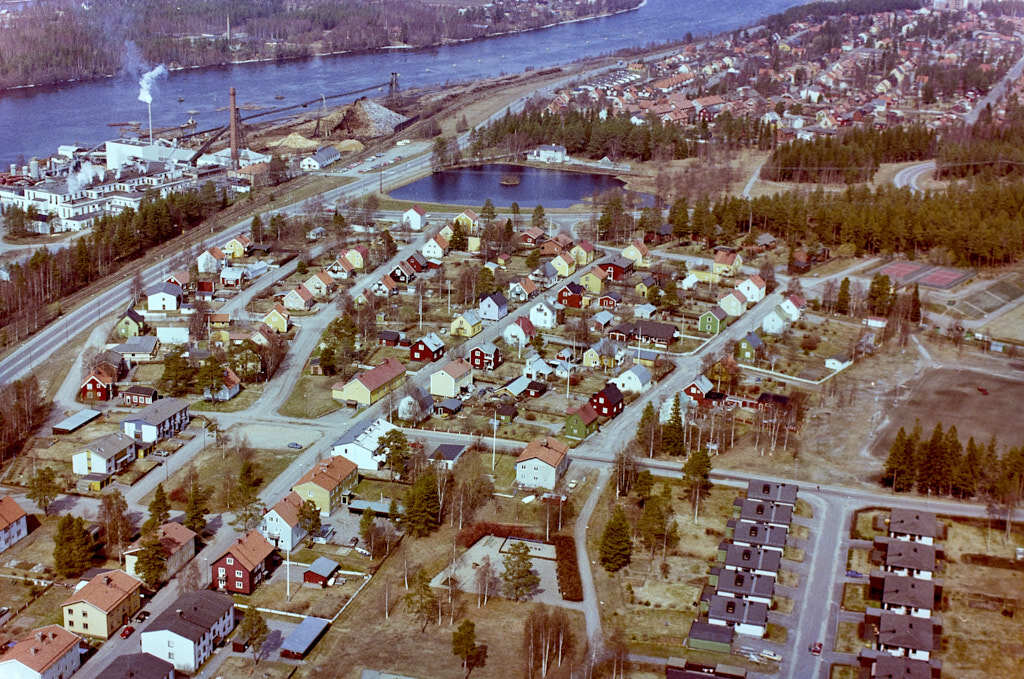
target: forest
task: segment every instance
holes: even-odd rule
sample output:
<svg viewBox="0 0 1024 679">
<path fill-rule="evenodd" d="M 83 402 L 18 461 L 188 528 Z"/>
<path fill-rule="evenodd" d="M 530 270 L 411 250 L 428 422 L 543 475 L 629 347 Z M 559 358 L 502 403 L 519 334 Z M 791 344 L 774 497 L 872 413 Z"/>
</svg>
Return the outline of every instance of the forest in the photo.
<svg viewBox="0 0 1024 679">
<path fill-rule="evenodd" d="M 423 46 L 484 37 L 492 34 L 540 27 L 551 23 L 635 7 L 641 0 L 597 0 L 591 4 L 554 0 L 542 4 L 498 0 L 486 6 L 472 6 L 462 13 L 457 6 L 429 4 L 426 0 L 311 0 L 301 3 L 272 0 L 245 2 L 241 0 L 183 0 L 171 3 L 154 0 L 94 0 L 88 4 L 66 0 L 41 0 L 9 15 L 0 34 L 0 88 L 45 84 L 116 74 L 121 71 L 134 75 L 143 62 L 178 67 L 208 66 L 255 59 L 280 59 L 343 51 L 372 49 L 395 44 Z"/>
<path fill-rule="evenodd" d="M 935 133 L 918 125 L 879 130 L 869 127 L 858 127 L 843 131 L 834 137 L 818 137 L 809 141 L 797 140 L 791 143 L 777 146 L 761 170 L 761 178 L 770 181 L 827 183 L 853 183 L 870 181 L 882 162 L 905 162 L 925 159 L 934 156 L 937 141 Z"/>
<path fill-rule="evenodd" d="M 975 176 L 992 178 L 1021 175 L 1024 171 L 1024 108 L 1012 96 L 1007 108 L 1007 122 L 999 124 L 992 122 L 990 115 L 983 114 L 974 126 L 950 132 L 945 136 L 937 157 L 936 177 L 944 179 L 954 179 Z"/>
</svg>

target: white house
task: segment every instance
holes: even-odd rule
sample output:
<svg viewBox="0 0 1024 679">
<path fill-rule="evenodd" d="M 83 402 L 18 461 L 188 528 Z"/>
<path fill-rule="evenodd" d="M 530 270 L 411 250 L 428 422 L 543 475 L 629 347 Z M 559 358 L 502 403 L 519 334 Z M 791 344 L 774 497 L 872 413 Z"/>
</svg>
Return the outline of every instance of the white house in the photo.
<svg viewBox="0 0 1024 679">
<path fill-rule="evenodd" d="M 499 291 L 486 296 L 479 304 L 478 309 L 482 319 L 496 321 L 505 317 L 508 313 L 508 303 L 503 293 Z"/>
<path fill-rule="evenodd" d="M 341 156 L 339 151 L 333 145 L 324 145 L 317 149 L 312 155 L 305 158 L 300 162 L 300 166 L 303 171 L 315 171 L 323 169 L 338 161 Z"/>
<path fill-rule="evenodd" d="M 136 442 L 131 437 L 121 433 L 113 433 L 94 440 L 85 445 L 83 450 L 73 455 L 73 472 L 77 475 L 99 474 L 107 475 L 119 472 L 136 459 Z"/>
<path fill-rule="evenodd" d="M 502 337 L 505 343 L 511 347 L 516 347 L 521 348 L 525 347 L 536 334 L 536 330 L 528 317 L 521 316 L 513 322 L 506 326 L 502 332 Z"/>
<path fill-rule="evenodd" d="M 744 296 L 750 302 L 755 303 L 759 302 L 764 298 L 766 290 L 766 283 L 759 275 L 753 275 L 739 283 L 736 287 Z"/>
<path fill-rule="evenodd" d="M 197 259 L 197 268 L 199 273 L 218 273 L 224 265 L 225 260 L 225 256 L 219 247 L 214 246 L 204 251 Z"/>
<path fill-rule="evenodd" d="M 151 311 L 178 310 L 182 297 L 182 291 L 181 287 L 172 283 L 164 282 L 147 291 L 147 309 Z"/>
<path fill-rule="evenodd" d="M 766 315 L 762 322 L 762 330 L 765 334 L 774 335 L 779 335 L 786 329 L 787 322 L 777 309 Z"/>
<path fill-rule="evenodd" d="M 4 551 L 27 535 L 27 514 L 14 499 L 8 496 L 3 496 L 0 500 L 0 552 Z"/>
<path fill-rule="evenodd" d="M 548 329 L 552 329 L 556 327 L 558 323 L 558 314 L 552 305 L 546 301 L 542 301 L 531 308 L 529 319 L 532 324 L 535 328 Z"/>
<path fill-rule="evenodd" d="M 516 481 L 519 485 L 530 488 L 537 488 L 554 489 L 558 481 L 565 472 L 569 464 L 568 451 L 568 445 L 553 437 L 548 437 L 543 439 L 536 439 L 527 444 L 516 460 Z"/>
<path fill-rule="evenodd" d="M 430 395 L 446 398 L 456 398 L 465 392 L 471 391 L 473 386 L 473 372 L 471 364 L 463 359 L 457 359 L 450 362 L 442 368 L 431 375 L 430 382 Z"/>
<path fill-rule="evenodd" d="M 222 379 L 220 388 L 212 391 L 209 387 L 204 388 L 204 398 L 210 400 L 217 402 L 222 402 L 227 401 L 235 397 L 240 391 L 241 380 L 234 371 L 229 368 L 225 368 Z"/>
<path fill-rule="evenodd" d="M 315 302 L 314 296 L 304 284 L 299 284 L 285 295 L 283 299 L 283 303 L 286 309 L 296 311 L 302 311 L 310 309 Z"/>
<path fill-rule="evenodd" d="M 566 162 L 567 156 L 567 148 L 561 145 L 547 144 L 549 145 L 542 145 L 532 150 L 528 154 L 528 158 L 533 161 L 549 163 L 562 163 Z"/>
<path fill-rule="evenodd" d="M 159 527 L 158 535 L 164 557 L 164 577 L 168 579 L 174 575 L 195 556 L 196 533 L 183 525 L 175 522 L 167 522 Z M 141 578 L 141 574 L 136 572 L 138 557 L 142 549 L 141 540 L 135 542 L 124 552 L 125 572 L 134 577 Z"/>
<path fill-rule="evenodd" d="M 778 306 L 777 311 L 781 311 L 791 322 L 795 322 L 800 319 L 801 313 L 806 306 L 805 301 L 800 297 L 796 295 L 790 295 L 783 300 Z"/>
<path fill-rule="evenodd" d="M 420 206 L 415 205 L 403 213 L 402 220 L 403 224 L 408 228 L 415 231 L 420 231 L 427 225 L 427 214 Z"/>
<path fill-rule="evenodd" d="M 620 391 L 634 393 L 641 393 L 647 390 L 652 384 L 652 377 L 650 372 L 645 366 L 637 364 L 628 369 L 621 374 L 610 381 L 616 384 Z"/>
<path fill-rule="evenodd" d="M 80 668 L 82 655 L 79 651 L 80 637 L 56 624 L 34 630 L 0 655 L 0 677 L 7 679 L 68 679 Z"/>
<path fill-rule="evenodd" d="M 174 325 L 164 326 L 155 326 L 157 341 L 163 345 L 182 345 L 189 343 L 190 335 L 188 326 L 180 325 Z"/>
<path fill-rule="evenodd" d="M 847 354 L 837 354 L 825 359 L 825 365 L 826 369 L 838 372 L 848 367 L 853 364 L 852 358 Z"/>
<path fill-rule="evenodd" d="M 299 510 L 304 502 L 299 495 L 293 491 L 288 494 L 264 515 L 258 530 L 269 542 L 282 551 L 289 552 L 297 548 L 307 533 L 301 526 L 299 520 Z"/>
<path fill-rule="evenodd" d="M 730 627 L 734 629 L 736 633 L 743 635 L 763 638 L 767 630 L 767 620 L 768 606 L 763 603 L 728 597 L 714 595 L 710 598 L 708 614 L 708 622 L 713 625 Z"/>
<path fill-rule="evenodd" d="M 426 390 L 418 387 L 413 387 L 410 393 L 403 397 L 399 402 L 397 408 L 398 418 L 408 422 L 419 422 L 429 417 L 433 413 L 434 403 L 432 398 Z"/>
<path fill-rule="evenodd" d="M 532 380 L 541 381 L 545 380 L 554 373 L 554 368 L 536 353 L 532 353 L 525 358 L 522 376 Z"/>
<path fill-rule="evenodd" d="M 689 273 L 683 280 L 678 283 L 678 287 L 683 290 L 686 291 L 693 289 L 698 283 L 699 279 L 694 273 Z"/>
<path fill-rule="evenodd" d="M 233 598 L 227 594 L 206 590 L 183 594 L 152 621 L 141 634 L 141 650 L 173 664 L 177 671 L 193 673 L 212 655 L 217 643 L 227 638 L 235 625 Z"/>
<path fill-rule="evenodd" d="M 437 234 L 425 242 L 421 249 L 421 253 L 425 258 L 437 260 L 443 259 L 448 250 L 448 241 L 442 234 Z"/>
<path fill-rule="evenodd" d="M 368 470 L 377 471 L 385 461 L 386 452 L 381 450 L 379 441 L 386 433 L 398 428 L 380 417 L 371 422 L 361 422 L 354 425 L 337 440 L 333 444 L 331 456 L 342 456 L 354 463 L 361 470 Z"/>
<path fill-rule="evenodd" d="M 186 428 L 190 418 L 188 401 L 177 398 L 165 398 L 145 407 L 141 411 L 131 414 L 121 422 L 121 429 L 124 434 L 134 438 L 137 442 L 152 443 L 169 437 Z"/>
</svg>

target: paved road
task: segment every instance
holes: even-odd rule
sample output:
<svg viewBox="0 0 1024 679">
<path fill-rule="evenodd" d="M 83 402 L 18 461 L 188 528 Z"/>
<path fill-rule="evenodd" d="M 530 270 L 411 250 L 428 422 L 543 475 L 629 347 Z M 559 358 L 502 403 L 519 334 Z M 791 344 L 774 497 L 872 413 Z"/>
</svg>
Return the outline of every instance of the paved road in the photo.
<svg viewBox="0 0 1024 679">
<path fill-rule="evenodd" d="M 1010 68 L 1000 81 L 993 86 L 985 96 L 980 99 L 970 112 L 967 113 L 964 117 L 967 124 L 972 125 L 976 122 L 982 111 L 989 106 L 994 110 L 997 106 L 998 102 L 1005 96 L 1010 83 L 1019 79 L 1024 71 L 1024 56 Z"/>
<path fill-rule="evenodd" d="M 894 185 L 898 188 L 909 188 L 912 193 L 919 193 L 923 191 L 918 183 L 921 177 L 928 172 L 933 172 L 936 167 L 934 159 L 906 167 L 897 172 L 893 178 Z"/>
</svg>

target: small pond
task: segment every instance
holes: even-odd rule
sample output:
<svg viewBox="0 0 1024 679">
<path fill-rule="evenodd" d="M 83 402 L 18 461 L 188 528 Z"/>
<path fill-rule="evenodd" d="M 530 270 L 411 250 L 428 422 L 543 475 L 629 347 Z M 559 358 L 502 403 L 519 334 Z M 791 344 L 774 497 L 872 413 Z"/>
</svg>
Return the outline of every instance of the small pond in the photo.
<svg viewBox="0 0 1024 679">
<path fill-rule="evenodd" d="M 392 191 L 388 194 L 395 199 L 436 203 L 481 206 L 489 197 L 496 206 L 509 206 L 516 201 L 525 211 L 539 204 L 547 208 L 567 208 L 597 194 L 624 187 L 624 182 L 610 175 L 544 169 L 514 165 L 494 164 L 466 167 L 438 172 Z M 502 185 L 502 179 L 506 177 L 514 177 L 520 181 L 517 185 Z"/>
</svg>

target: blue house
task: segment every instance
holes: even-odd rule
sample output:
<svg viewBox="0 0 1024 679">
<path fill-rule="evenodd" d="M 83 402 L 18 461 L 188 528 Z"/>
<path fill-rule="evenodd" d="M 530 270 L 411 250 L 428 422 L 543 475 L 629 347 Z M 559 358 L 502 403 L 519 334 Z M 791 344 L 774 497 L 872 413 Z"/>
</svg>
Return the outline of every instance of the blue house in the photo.
<svg viewBox="0 0 1024 679">
<path fill-rule="evenodd" d="M 505 317 L 508 313 L 508 302 L 504 294 L 499 291 L 486 296 L 480 301 L 479 308 L 480 316 L 485 320 L 497 321 Z"/>
</svg>

